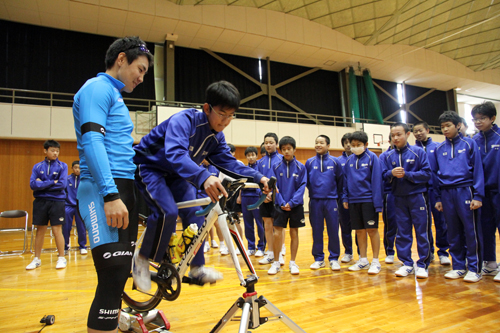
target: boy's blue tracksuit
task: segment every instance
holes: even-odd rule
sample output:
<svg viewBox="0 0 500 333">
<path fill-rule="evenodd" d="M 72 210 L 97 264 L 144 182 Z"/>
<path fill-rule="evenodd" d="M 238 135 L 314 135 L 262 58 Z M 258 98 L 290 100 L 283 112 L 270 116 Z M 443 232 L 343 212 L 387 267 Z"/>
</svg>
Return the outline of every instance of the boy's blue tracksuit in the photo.
<svg viewBox="0 0 500 333">
<path fill-rule="evenodd" d="M 437 253 L 439 257 L 444 256 L 448 257 L 448 253 L 449 245 L 447 237 L 447 228 L 443 213 L 437 210 L 435 207 L 437 201 L 432 187 L 433 181 L 432 176 L 428 183 L 428 199 L 430 207 L 430 210 L 434 219 L 434 223 L 436 231 L 435 243 L 438 248 Z M 429 136 L 425 142 L 416 141 L 416 146 L 421 147 L 426 153 L 430 164 L 432 165 L 431 160 L 435 159 L 434 152 L 439 143 L 434 142 Z M 434 254 L 435 249 L 434 244 L 434 239 L 432 231 L 432 226 L 430 223 L 429 238 L 431 246 L 431 254 Z"/>
<path fill-rule="evenodd" d="M 384 185 L 383 192 L 383 215 L 384 227 L 384 235 L 383 242 L 386 256 L 395 255 L 394 247 L 397 231 L 397 221 L 396 217 L 394 197 L 392 193 L 392 183 L 386 180 L 383 180 Z M 387 151 L 383 152 L 379 157 L 380 161 L 384 161 L 388 153 L 392 151 L 391 146 Z"/>
<path fill-rule="evenodd" d="M 243 217 L 244 221 L 245 231 L 245 236 L 248 242 L 248 250 L 256 250 L 255 242 L 255 238 L 254 219 L 257 226 L 257 232 L 259 239 L 257 246 L 257 250 L 265 251 L 266 242 L 265 234 L 262 217 L 261 217 L 259 209 L 249 210 L 248 211 L 247 206 L 253 204 L 257 202 L 259 198 L 261 193 L 259 189 L 243 189 L 241 192 L 241 204 Z M 257 161 L 256 163 L 247 165 L 253 169 L 257 169 Z"/>
<path fill-rule="evenodd" d="M 196 217 L 195 213 L 200 207 L 177 210 L 176 202 L 196 199 L 196 188 L 200 189 L 211 173 L 200 166 L 204 159 L 223 173 L 235 179 L 244 178 L 259 182 L 263 175 L 258 172 L 239 163 L 231 154 L 222 132 L 216 132 L 211 129 L 206 114 L 195 109 L 187 109 L 176 114 L 157 126 L 147 135 L 142 138 L 140 143 L 134 147 L 136 154 L 133 161 L 139 166 L 136 173 L 136 183 L 153 212 L 148 219 L 148 226 L 141 250 L 141 254 L 158 262 L 162 260 L 167 249 L 171 235 L 175 230 L 177 215 L 181 216 L 185 229 L 191 222 L 202 226 L 205 217 Z M 199 251 L 193 260 L 192 265 L 199 266 L 204 264 L 204 256 L 203 251 Z"/>
<path fill-rule="evenodd" d="M 310 158 L 306 161 L 305 167 L 307 171 L 307 187 L 309 191 L 309 217 L 313 233 L 313 238 L 312 255 L 316 261 L 324 261 L 323 240 L 323 234 L 325 222 L 327 227 L 328 239 L 329 261 L 338 259 L 340 253 L 339 234 L 339 227 L 337 201 L 339 197 L 338 192 L 342 190 L 343 175 L 341 166 L 337 159 L 328 153 L 322 155 L 318 154 L 314 157 Z"/>
<path fill-rule="evenodd" d="M 52 161 L 45 158 L 45 160 L 34 165 L 30 179 L 30 187 L 33 191 L 33 196 L 36 198 L 40 198 L 52 201 L 64 201 L 66 197 L 65 188 L 66 189 L 68 168 L 66 163 L 62 162 L 57 159 Z M 42 181 L 37 181 L 36 179 L 40 179 Z M 53 182 L 57 179 L 57 183 Z"/>
<path fill-rule="evenodd" d="M 500 179 L 499 175 L 500 159 L 500 129 L 495 123 L 490 130 L 476 134 L 473 138 L 477 144 L 481 156 L 484 174 L 484 182 L 485 194 L 481 211 L 482 242 L 484 250 L 484 254 L 483 261 L 496 262 L 496 240 L 495 236 L 497 228 L 500 228 L 500 204 L 499 183 Z"/>
<path fill-rule="evenodd" d="M 382 192 L 382 171 L 379 159 L 373 152 L 366 150 L 362 154 L 358 155 L 353 154 L 349 156 L 343 170 L 344 175 L 342 201 L 349 203 L 354 203 L 373 202 L 376 212 L 382 212 L 383 203 Z"/>
<path fill-rule="evenodd" d="M 81 219 L 80 215 L 77 211 L 77 192 L 80 181 L 80 176 L 76 176 L 75 174 L 71 174 L 67 179 L 65 210 L 66 216 L 66 221 L 63 227 L 63 234 L 65 241 L 65 249 L 68 250 L 69 248 L 69 239 L 72 225 L 73 217 L 75 218 L 75 224 L 77 229 L 78 235 L 78 242 L 80 249 L 86 249 L 86 244 L 87 240 L 86 231 L 85 225 Z"/>
<path fill-rule="evenodd" d="M 339 191 L 339 197 L 337 201 L 338 205 L 339 217 L 339 222 L 341 231 L 342 243 L 344 247 L 345 254 L 353 255 L 352 244 L 352 230 L 350 218 L 349 210 L 343 207 L 341 195 L 341 191 Z M 348 157 L 344 151 L 341 156 L 337 159 L 343 171 L 343 169 Z"/>
<path fill-rule="evenodd" d="M 434 150 L 435 161 L 431 161 L 434 174 L 433 188 L 436 194 L 436 200 L 442 203 L 445 220 L 448 228 L 448 239 L 450 246 L 449 250 L 454 270 L 468 270 L 475 273 L 481 273 L 482 265 L 482 243 L 481 226 L 479 222 L 481 209 L 471 210 L 470 205 L 472 200 L 484 201 L 484 176 L 480 153 L 477 145 L 474 140 L 459 135 L 452 139 L 447 139 Z"/>
<path fill-rule="evenodd" d="M 396 148 L 387 153 L 383 161 L 383 176 L 384 180 L 391 183 L 391 188 L 394 199 L 397 227 L 396 245 L 398 257 L 404 265 L 413 267 L 413 262 L 411 254 L 411 249 L 413 241 L 413 227 L 415 230 L 419 259 L 416 266 L 427 269 L 430 262 L 431 251 L 430 253 L 429 230 L 430 216 L 427 199 L 427 184 L 431 176 L 431 170 L 427 155 L 423 149 L 418 147 L 407 145 L 400 149 Z M 397 178 L 392 175 L 392 170 L 397 167 L 404 167 L 405 174 L 403 178 Z"/>
<path fill-rule="evenodd" d="M 283 159 L 283 155 L 282 155 L 276 151 L 270 154 L 267 151 L 264 156 L 256 162 L 257 164 L 257 171 L 259 172 L 268 178 L 272 177 L 273 175 L 272 167 L 277 163 Z"/>
<path fill-rule="evenodd" d="M 286 161 L 284 158 L 273 166 L 272 171 L 272 176 L 275 176 L 277 180 L 276 184 L 279 191 L 276 194 L 276 199 L 275 204 L 280 207 L 289 204 L 290 208 L 294 208 L 304 204 L 303 199 L 307 182 L 307 173 L 303 164 L 294 158 L 290 161 Z"/>
</svg>

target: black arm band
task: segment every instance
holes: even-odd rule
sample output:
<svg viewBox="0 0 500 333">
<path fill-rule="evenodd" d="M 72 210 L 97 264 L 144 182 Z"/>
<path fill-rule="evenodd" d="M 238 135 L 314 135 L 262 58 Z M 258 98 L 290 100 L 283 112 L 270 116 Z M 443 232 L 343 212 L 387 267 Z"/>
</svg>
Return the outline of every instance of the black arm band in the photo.
<svg viewBox="0 0 500 333">
<path fill-rule="evenodd" d="M 120 194 L 118 193 L 111 193 L 103 197 L 104 201 L 104 202 L 108 202 L 113 201 L 120 199 Z"/>
<path fill-rule="evenodd" d="M 91 122 L 87 122 L 81 126 L 81 135 L 83 136 L 85 133 L 90 132 L 96 132 L 101 133 L 105 137 L 106 131 L 105 127 L 99 124 Z"/>
</svg>

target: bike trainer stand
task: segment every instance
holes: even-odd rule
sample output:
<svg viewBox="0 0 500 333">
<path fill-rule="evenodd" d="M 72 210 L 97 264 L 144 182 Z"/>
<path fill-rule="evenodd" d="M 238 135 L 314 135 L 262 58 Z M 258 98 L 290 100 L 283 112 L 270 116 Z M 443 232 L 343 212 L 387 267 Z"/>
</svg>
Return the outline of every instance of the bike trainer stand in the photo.
<svg viewBox="0 0 500 333">
<path fill-rule="evenodd" d="M 240 325 L 238 333 L 247 333 L 249 329 L 256 329 L 261 325 L 271 320 L 280 320 L 294 332 L 299 333 L 307 333 L 262 295 L 259 298 L 255 289 L 255 285 L 258 280 L 256 276 L 251 276 L 246 280 L 246 291 L 243 295 L 243 297 L 239 297 L 232 306 L 211 331 L 211 333 L 220 332 L 229 321 L 240 321 Z M 261 306 L 265 308 L 274 315 L 271 317 L 260 317 L 260 310 Z M 235 317 L 235 313 L 241 308 L 243 313 L 239 317 Z"/>
<path fill-rule="evenodd" d="M 119 322 L 119 329 L 124 332 L 145 333 L 151 333 L 155 332 L 164 333 L 170 333 L 170 324 L 164 314 L 162 310 L 155 309 L 145 312 L 138 312 L 130 308 L 126 308 L 121 310 Z M 156 327 L 150 331 L 145 325 L 153 325 Z"/>
</svg>

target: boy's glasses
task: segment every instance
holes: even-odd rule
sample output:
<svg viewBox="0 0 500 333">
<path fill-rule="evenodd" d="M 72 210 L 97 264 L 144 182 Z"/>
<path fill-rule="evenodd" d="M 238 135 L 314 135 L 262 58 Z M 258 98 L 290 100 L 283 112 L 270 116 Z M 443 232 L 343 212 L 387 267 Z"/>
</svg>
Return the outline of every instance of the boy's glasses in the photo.
<svg viewBox="0 0 500 333">
<path fill-rule="evenodd" d="M 150 53 L 150 52 L 147 48 L 145 44 L 142 44 L 138 45 L 134 45 L 130 47 L 123 51 L 127 51 L 133 49 L 138 48 L 144 53 Z"/>
<path fill-rule="evenodd" d="M 490 118 L 486 117 L 482 117 L 480 118 L 473 118 L 472 121 L 474 123 L 484 122 Z"/>
<path fill-rule="evenodd" d="M 218 112 L 209 104 L 210 107 L 212 111 L 220 117 L 220 118 L 225 119 L 232 119 L 236 118 L 236 115 L 235 114 L 225 115 Z"/>
</svg>

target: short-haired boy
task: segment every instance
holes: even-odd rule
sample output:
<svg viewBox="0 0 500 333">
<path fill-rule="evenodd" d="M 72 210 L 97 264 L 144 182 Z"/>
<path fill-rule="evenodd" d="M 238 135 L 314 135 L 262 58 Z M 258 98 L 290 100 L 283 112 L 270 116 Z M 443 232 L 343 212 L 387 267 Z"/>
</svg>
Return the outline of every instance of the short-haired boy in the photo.
<svg viewBox="0 0 500 333">
<path fill-rule="evenodd" d="M 85 255 L 89 252 L 86 250 L 87 237 L 85 225 L 77 211 L 77 192 L 80 181 L 80 165 L 79 161 L 72 161 L 72 167 L 73 173 L 67 177 L 67 182 L 66 193 L 65 212 L 66 222 L 63 226 L 63 233 L 65 241 L 65 251 L 69 251 L 69 240 L 72 226 L 73 218 L 75 219 L 75 225 L 77 229 L 80 254 Z"/>
<path fill-rule="evenodd" d="M 436 232 L 435 243 L 438 248 L 437 252 L 441 265 L 450 265 L 451 263 L 448 252 L 449 246 L 447 235 L 447 227 L 442 213 L 435 208 L 436 202 L 435 192 L 432 190 L 433 182 L 432 176 L 428 183 L 428 199 L 434 221 L 434 224 Z M 413 133 L 416 139 L 416 146 L 421 147 L 427 154 L 427 156 L 430 164 L 435 158 L 434 152 L 439 143 L 433 141 L 433 140 L 429 135 L 430 131 L 429 126 L 425 121 L 418 121 L 413 128 Z M 432 227 L 430 224 L 429 239 L 431 247 L 431 263 L 434 259 L 434 240 Z"/>
<path fill-rule="evenodd" d="M 351 221 L 350 217 L 349 210 L 344 208 L 341 195 L 342 191 L 341 189 L 339 192 L 340 193 L 338 201 L 339 221 L 341 232 L 342 243 L 344 247 L 344 254 L 340 262 L 349 263 L 353 258 L 353 247 L 352 232 Z M 344 149 L 344 151 L 340 157 L 338 157 L 338 162 L 340 163 L 342 170 L 348 158 L 352 154 L 349 140 L 352 134 L 353 133 L 347 133 L 342 136 L 341 141 L 342 146 Z"/>
<path fill-rule="evenodd" d="M 340 265 L 338 259 L 340 254 L 339 233 L 339 227 L 337 203 L 342 186 L 343 176 L 341 166 L 337 159 L 329 154 L 328 150 L 330 146 L 330 138 L 325 135 L 319 135 L 315 141 L 315 146 L 316 156 L 308 159 L 305 165 L 307 172 L 307 187 L 309 191 L 309 218 L 313 233 L 313 239 L 312 254 L 315 261 L 310 267 L 312 269 L 317 269 L 325 267 L 323 246 L 323 236 L 325 224 L 327 229 L 328 239 L 329 262 L 331 270 L 336 271 L 340 270 Z"/>
<path fill-rule="evenodd" d="M 455 111 L 445 111 L 439 118 L 441 128 L 446 140 L 435 149 L 435 161 L 431 161 L 434 174 L 433 188 L 436 193 L 436 208 L 443 212 L 448 229 L 448 239 L 450 246 L 449 251 L 452 258 L 453 270 L 445 274 L 445 278 L 454 279 L 464 278 L 465 282 L 478 282 L 482 277 L 482 240 L 480 218 L 480 209 L 484 195 L 484 176 L 479 148 L 474 140 L 462 136 L 459 132 L 461 119 Z"/>
<path fill-rule="evenodd" d="M 401 123 L 391 124 L 391 139 L 395 147 L 382 159 L 384 180 L 391 183 L 397 223 L 397 230 L 396 245 L 398 257 L 404 264 L 395 272 L 396 276 L 404 277 L 414 273 L 417 278 L 428 278 L 428 266 L 430 262 L 430 253 L 429 230 L 430 216 L 427 199 L 427 184 L 432 175 L 426 152 L 422 148 L 409 145 L 407 141 L 410 134 L 407 124 Z M 417 267 L 415 272 L 412 256 L 413 229 L 415 229 L 418 253 Z"/>
<path fill-rule="evenodd" d="M 485 275 L 495 275 L 499 274 L 496 258 L 496 240 L 495 236 L 497 227 L 500 220 L 500 197 L 498 184 L 500 180 L 499 174 L 500 148 L 500 129 L 495 123 L 497 112 L 495 106 L 492 102 L 484 102 L 484 103 L 474 106 L 471 112 L 475 126 L 480 131 L 473 138 L 477 144 L 481 156 L 484 174 L 484 180 L 485 194 L 481 211 L 481 225 L 483 238 L 482 240 L 484 252 L 482 274 Z"/>
<path fill-rule="evenodd" d="M 33 191 L 33 195 L 35 199 L 33 203 L 33 226 L 36 226 L 35 249 L 35 257 L 31 263 L 25 269 L 31 270 L 41 266 L 41 262 L 40 257 L 43 246 L 45 235 L 49 221 L 54 235 L 58 252 L 58 259 L 56 265 L 56 269 L 66 268 L 67 262 L 64 256 L 64 238 L 62 232 L 62 227 L 65 222 L 65 201 L 66 195 L 65 190 L 67 182 L 68 168 L 66 164 L 58 160 L 60 149 L 60 144 L 54 140 L 48 140 L 44 142 L 44 152 L 46 156 L 44 160 L 34 165 L 30 181 L 30 186 Z"/>
<path fill-rule="evenodd" d="M 290 226 L 291 250 L 291 257 L 289 263 L 290 274 L 299 274 L 299 268 L 295 261 L 297 255 L 299 242 L 298 228 L 305 226 L 303 199 L 307 181 L 307 173 L 304 165 L 295 159 L 296 142 L 291 136 L 284 136 L 279 142 L 279 149 L 283 155 L 283 159 L 274 165 L 272 169 L 273 174 L 276 178 L 276 186 L 278 190 L 276 194 L 274 222 L 274 253 L 279 253 L 282 248 L 284 227 Z M 280 270 L 281 265 L 280 261 L 275 258 L 271 268 L 267 271 L 271 275 L 277 274 Z"/>
<path fill-rule="evenodd" d="M 382 172 L 380 162 L 377 156 L 372 152 L 368 150 L 368 137 L 366 133 L 362 131 L 354 132 L 349 140 L 353 154 L 348 158 L 344 167 L 344 177 L 343 204 L 345 209 L 349 209 L 352 229 L 356 230 L 356 234 L 361 257 L 357 263 L 349 267 L 349 271 L 357 271 L 367 269 L 369 274 L 377 274 L 381 271 L 381 266 L 379 262 L 380 238 L 378 228 L 379 216 L 378 212 L 382 212 L 383 199 L 382 201 Z M 367 258 L 367 236 L 370 237 L 373 255 L 371 266 Z"/>
</svg>

